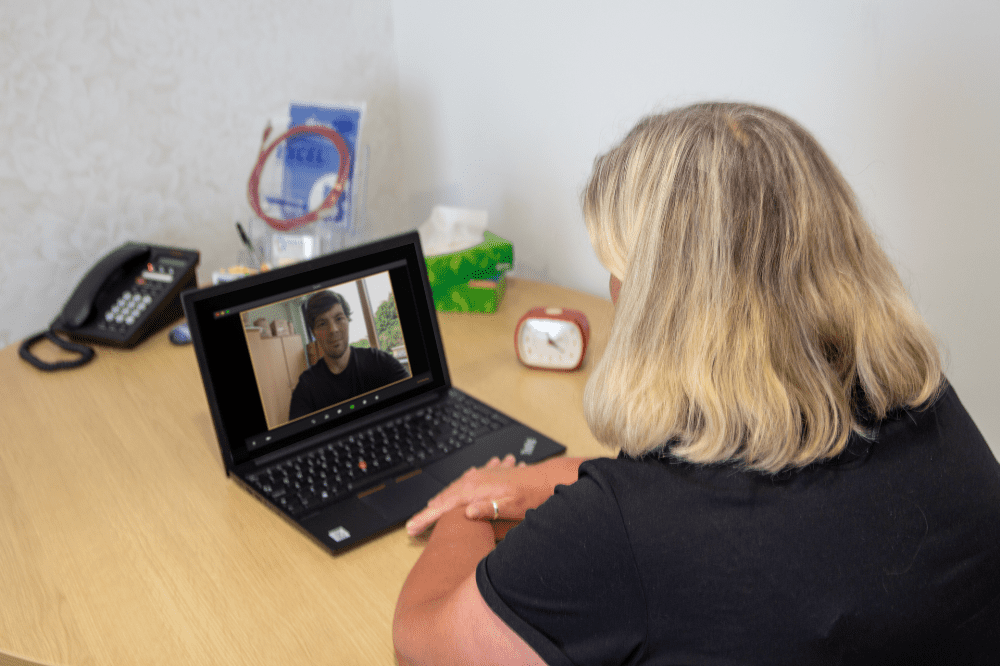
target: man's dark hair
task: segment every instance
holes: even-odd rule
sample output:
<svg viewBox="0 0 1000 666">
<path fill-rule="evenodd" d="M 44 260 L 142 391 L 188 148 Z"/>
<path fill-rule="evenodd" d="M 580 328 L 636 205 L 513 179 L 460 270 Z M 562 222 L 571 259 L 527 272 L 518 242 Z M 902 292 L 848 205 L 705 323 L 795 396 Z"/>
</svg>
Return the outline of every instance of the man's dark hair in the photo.
<svg viewBox="0 0 1000 666">
<path fill-rule="evenodd" d="M 311 331 L 313 330 L 316 318 L 339 304 L 342 308 L 345 315 L 350 321 L 351 317 L 351 310 L 345 298 L 338 293 L 330 290 L 326 290 L 317 293 L 310 297 L 305 303 L 304 312 L 307 328 Z"/>
</svg>

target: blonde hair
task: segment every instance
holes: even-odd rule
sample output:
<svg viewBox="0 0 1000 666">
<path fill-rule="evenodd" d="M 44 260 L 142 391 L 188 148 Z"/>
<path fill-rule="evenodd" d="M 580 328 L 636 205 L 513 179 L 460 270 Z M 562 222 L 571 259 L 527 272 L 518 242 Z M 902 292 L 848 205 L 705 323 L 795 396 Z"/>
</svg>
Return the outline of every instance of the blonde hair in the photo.
<svg viewBox="0 0 1000 666">
<path fill-rule="evenodd" d="M 598 159 L 584 197 L 584 213 L 592 244 L 602 264 L 623 281 L 607 348 L 587 384 L 584 403 L 587 422 L 598 440 L 633 457 L 665 448 L 674 456 L 696 463 L 728 462 L 767 472 L 806 465 L 841 453 L 850 435 L 900 407 L 918 408 L 935 398 L 943 379 L 936 342 L 910 300 L 896 272 L 862 216 L 850 187 L 812 136 L 792 120 L 772 110 L 744 104 L 709 103 L 643 119 L 617 147 Z"/>
</svg>

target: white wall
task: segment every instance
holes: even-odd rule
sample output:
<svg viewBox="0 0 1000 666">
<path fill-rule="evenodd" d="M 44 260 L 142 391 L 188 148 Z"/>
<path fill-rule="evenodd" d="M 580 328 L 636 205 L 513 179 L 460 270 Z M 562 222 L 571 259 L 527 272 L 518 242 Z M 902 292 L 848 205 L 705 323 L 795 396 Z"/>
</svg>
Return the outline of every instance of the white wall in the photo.
<svg viewBox="0 0 1000 666">
<path fill-rule="evenodd" d="M 589 247 L 577 201 L 593 161 L 645 113 L 703 99 L 742 100 L 773 106 L 799 120 L 819 138 L 848 178 L 919 306 L 949 353 L 948 375 L 996 452 L 1000 450 L 1000 362 L 998 352 L 1000 261 L 1000 65 L 1000 2 L 971 0 L 823 1 L 598 1 L 471 3 L 457 0 L 393 3 L 395 42 L 398 55 L 402 136 L 412 224 L 421 223 L 434 202 L 489 209 L 492 230 L 514 241 L 518 272 L 599 294 L 606 293 L 606 276 Z"/>
<path fill-rule="evenodd" d="M 190 246 L 202 252 L 200 279 L 209 280 L 212 270 L 235 263 L 239 245 L 233 221 L 249 216 L 246 188 L 267 119 L 291 102 L 367 101 L 363 139 L 370 147 L 368 214 L 376 226 L 396 224 L 399 212 L 398 92 L 389 0 L 100 0 L 4 0 L 0 7 L 0 308 L 0 347 L 47 326 L 87 268 L 101 255 L 127 239 Z"/>
<path fill-rule="evenodd" d="M 1000 411 L 994 408 L 1000 384 L 997 338 L 1000 234 L 1000 42 L 993 33 L 1000 22 L 1000 5 L 992 0 L 961 0 L 701 2 L 540 2 L 472 3 L 455 0 L 163 0 L 4 0 L 0 10 L 0 347 L 46 326 L 85 270 L 101 253 L 127 239 L 182 244 L 202 250 L 202 277 L 236 259 L 233 220 L 248 215 L 244 191 L 265 118 L 289 101 L 366 100 L 365 140 L 371 148 L 368 238 L 419 224 L 435 202 L 487 208 L 495 231 L 515 241 L 517 272 L 603 295 L 607 277 L 592 255 L 579 215 L 578 197 L 594 159 L 646 113 L 701 99 L 747 100 L 773 106 L 804 122 L 829 150 L 855 188 L 919 305 L 950 353 L 949 375 L 993 446 L 1000 447 Z"/>
</svg>

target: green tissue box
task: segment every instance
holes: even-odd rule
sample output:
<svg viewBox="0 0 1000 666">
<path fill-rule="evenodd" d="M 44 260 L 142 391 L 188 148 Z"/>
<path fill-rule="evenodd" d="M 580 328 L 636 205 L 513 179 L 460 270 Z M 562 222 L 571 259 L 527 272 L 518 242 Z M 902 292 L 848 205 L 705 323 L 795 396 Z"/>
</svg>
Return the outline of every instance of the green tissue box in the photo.
<svg viewBox="0 0 1000 666">
<path fill-rule="evenodd" d="M 513 267 L 513 245 L 508 241 L 488 231 L 482 243 L 462 251 L 425 257 L 428 274 L 436 310 L 444 312 L 466 312 L 491 313 L 497 311 L 505 289 L 505 273 Z"/>
</svg>

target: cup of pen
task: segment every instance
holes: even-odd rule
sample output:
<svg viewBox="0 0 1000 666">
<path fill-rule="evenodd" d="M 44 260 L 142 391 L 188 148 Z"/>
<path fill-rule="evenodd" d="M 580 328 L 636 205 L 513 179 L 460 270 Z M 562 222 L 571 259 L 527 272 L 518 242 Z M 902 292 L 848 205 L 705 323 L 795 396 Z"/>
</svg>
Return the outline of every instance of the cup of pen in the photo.
<svg viewBox="0 0 1000 666">
<path fill-rule="evenodd" d="M 268 270 L 268 265 L 263 259 L 263 251 L 254 244 L 242 223 L 237 221 L 235 225 L 240 244 L 235 265 L 229 266 L 213 272 L 212 277 L 212 284 L 218 284 L 227 282 L 247 276 L 256 274 L 263 270 Z"/>
<path fill-rule="evenodd" d="M 255 245 L 243 224 L 239 221 L 235 221 L 235 226 L 240 242 L 239 250 L 237 254 L 237 266 L 246 268 L 254 272 L 259 272 L 262 270 L 266 270 L 265 265 L 263 247 L 259 247 Z"/>
</svg>

